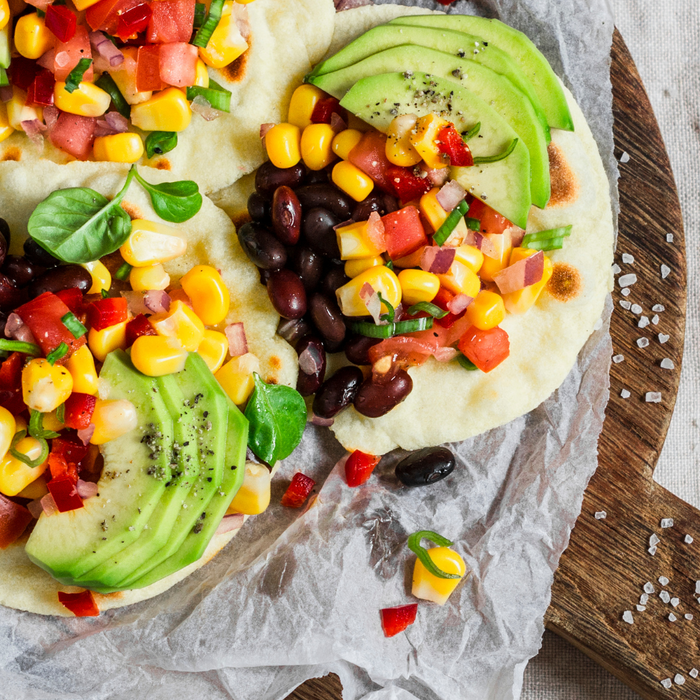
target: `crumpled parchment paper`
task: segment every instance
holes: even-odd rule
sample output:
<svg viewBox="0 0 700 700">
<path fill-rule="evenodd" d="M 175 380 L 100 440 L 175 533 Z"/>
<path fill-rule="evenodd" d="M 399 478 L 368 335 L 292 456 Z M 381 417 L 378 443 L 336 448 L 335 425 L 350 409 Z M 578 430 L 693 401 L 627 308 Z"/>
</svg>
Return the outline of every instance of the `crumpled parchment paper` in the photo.
<svg viewBox="0 0 700 700">
<path fill-rule="evenodd" d="M 473 700 L 519 698 L 526 661 L 538 652 L 553 574 L 580 509 L 584 489 L 597 464 L 597 441 L 607 400 L 611 345 L 608 330 L 611 307 L 608 302 L 599 330 L 593 334 L 563 386 L 536 410 L 505 426 L 455 446 L 459 466 L 449 478 L 426 489 L 401 490 L 392 475 L 399 454 L 384 458 L 372 480 L 362 489 L 348 489 L 338 460 L 345 454 L 326 429 L 309 428 L 300 448 L 287 460 L 273 484 L 272 504 L 278 503 L 291 475 L 300 469 L 323 484 L 313 505 L 304 514 L 277 506 L 251 520 L 221 555 L 172 590 L 155 599 L 91 619 L 54 619 L 0 608 L 0 698 L 63 700 L 282 699 L 305 679 L 332 671 L 341 675 L 345 700 Z M 613 155 L 611 96 L 608 72 L 613 19 L 606 0 L 460 0 L 449 11 L 496 16 L 529 34 L 573 91 L 595 135 L 610 179 L 615 207 L 617 170 Z M 473 573 L 444 606 L 419 605 L 417 622 L 404 633 L 388 640 L 382 635 L 378 610 L 410 601 L 411 554 L 405 545 L 408 533 L 430 528 L 454 540 Z M 417 3 L 435 10 L 436 4 L 423 0 Z"/>
</svg>

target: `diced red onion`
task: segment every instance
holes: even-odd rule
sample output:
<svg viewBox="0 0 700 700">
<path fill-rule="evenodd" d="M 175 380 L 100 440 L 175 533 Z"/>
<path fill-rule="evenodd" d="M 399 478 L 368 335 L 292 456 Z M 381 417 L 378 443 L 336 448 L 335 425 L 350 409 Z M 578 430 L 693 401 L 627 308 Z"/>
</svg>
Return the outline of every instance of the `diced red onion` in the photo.
<svg viewBox="0 0 700 700">
<path fill-rule="evenodd" d="M 52 494 L 48 493 L 43 497 L 40 501 L 43 511 L 46 516 L 51 516 L 58 513 L 58 509 Z"/>
<path fill-rule="evenodd" d="M 29 4 L 45 12 L 49 5 L 54 0 L 27 0 L 27 4 Z"/>
<path fill-rule="evenodd" d="M 347 125 L 344 119 L 336 112 L 332 112 L 330 125 L 332 129 L 335 133 L 339 133 L 347 128 Z"/>
<path fill-rule="evenodd" d="M 233 531 L 241 528 L 245 521 L 245 516 L 239 513 L 233 514 L 225 515 L 218 527 L 215 534 L 218 535 Z"/>
<path fill-rule="evenodd" d="M 521 260 L 499 272 L 494 278 L 501 294 L 506 294 L 514 292 L 536 283 L 542 279 L 544 264 L 544 253 L 540 251 L 535 254 L 525 259 Z"/>
<path fill-rule="evenodd" d="M 323 367 L 323 359 L 317 348 L 314 344 L 309 344 L 298 357 L 299 368 L 305 375 L 314 375 Z"/>
<path fill-rule="evenodd" d="M 146 314 L 150 313 L 144 302 L 144 294 L 139 291 L 123 291 L 119 294 L 127 300 L 128 308 L 132 315 L 136 316 L 140 314 Z"/>
<path fill-rule="evenodd" d="M 58 119 L 59 115 L 59 111 L 56 107 L 52 106 L 48 106 L 43 108 L 43 115 L 49 134 L 55 125 Z"/>
<path fill-rule="evenodd" d="M 30 513 L 34 519 L 38 519 L 44 511 L 43 507 L 41 503 L 41 499 L 37 499 L 32 501 L 26 506 Z"/>
<path fill-rule="evenodd" d="M 249 39 L 251 32 L 248 10 L 246 4 L 237 3 L 233 3 L 231 12 L 241 36 L 247 41 Z"/>
<path fill-rule="evenodd" d="M 519 247 L 525 235 L 525 230 L 516 226 L 511 226 L 513 227 L 508 228 L 504 233 L 508 232 L 511 238 L 511 245 L 514 247 Z"/>
<path fill-rule="evenodd" d="M 19 341 L 33 344 L 37 343 L 29 327 L 24 323 L 19 315 L 12 312 L 8 317 L 5 327 L 5 333 L 6 337 Z"/>
<path fill-rule="evenodd" d="M 9 86 L 4 86 L 0 87 L 0 100 L 3 102 L 7 102 L 11 100 L 13 96 L 13 90 L 11 85 L 7 85 Z"/>
<path fill-rule="evenodd" d="M 436 199 L 445 211 L 450 212 L 465 198 L 466 192 L 462 186 L 455 180 L 450 180 L 444 185 L 436 195 Z"/>
<path fill-rule="evenodd" d="M 375 324 L 379 324 L 381 313 L 381 302 L 378 294 L 369 283 L 365 283 L 358 294 L 367 308 L 369 313 L 375 321 Z"/>
<path fill-rule="evenodd" d="M 65 68 L 70 64 L 71 60 L 71 54 L 67 51 L 60 51 L 55 54 L 55 58 L 54 63 L 56 67 L 61 68 Z"/>
<path fill-rule="evenodd" d="M 424 271 L 436 274 L 446 274 L 449 270 L 455 258 L 456 252 L 455 248 L 432 246 L 426 246 L 421 256 L 420 266 Z"/>
<path fill-rule="evenodd" d="M 88 499 L 93 497 L 97 495 L 98 491 L 98 487 L 97 483 L 88 482 L 78 479 L 76 489 L 79 496 L 83 499 Z"/>
<path fill-rule="evenodd" d="M 125 133 L 128 131 L 128 120 L 118 113 L 113 111 L 105 114 L 103 119 L 97 119 L 95 134 L 96 137 Z"/>
<path fill-rule="evenodd" d="M 229 352 L 231 357 L 237 357 L 248 353 L 248 346 L 243 322 L 236 322 L 228 325 L 225 329 L 225 334 L 229 343 Z"/>
<path fill-rule="evenodd" d="M 463 241 L 463 244 L 475 247 L 481 251 L 486 256 L 497 260 L 500 257 L 495 246 L 489 238 L 487 238 L 481 233 L 470 230 Z M 506 234 L 497 234 L 501 236 Z"/>
<path fill-rule="evenodd" d="M 95 425 L 91 422 L 88 427 L 77 431 L 77 437 L 82 441 L 83 445 L 87 445 L 90 441 L 95 431 Z"/>
<path fill-rule="evenodd" d="M 25 133 L 35 146 L 43 149 L 44 143 L 44 139 L 43 132 L 47 129 L 46 125 L 36 118 L 32 120 L 26 120 L 21 122 L 21 126 Z"/>
<path fill-rule="evenodd" d="M 213 121 L 221 116 L 224 113 L 212 107 L 208 100 L 207 100 L 201 95 L 197 95 L 191 103 L 191 107 L 192 111 L 198 114 L 207 121 Z"/>
<path fill-rule="evenodd" d="M 55 57 L 55 48 L 51 48 L 45 52 L 36 62 L 38 65 L 52 72 L 54 71 Z"/>
<path fill-rule="evenodd" d="M 435 359 L 439 362 L 448 362 L 456 358 L 459 353 L 457 349 L 450 347 L 440 347 L 433 352 Z"/>
<path fill-rule="evenodd" d="M 449 177 L 449 167 L 435 169 L 425 166 L 423 169 L 429 181 L 435 186 L 440 187 L 446 183 Z"/>
<path fill-rule="evenodd" d="M 310 421 L 313 425 L 324 427 L 328 427 L 332 426 L 334 422 L 334 418 L 323 418 L 316 415 L 312 414 Z"/>
<path fill-rule="evenodd" d="M 457 315 L 461 313 L 469 306 L 473 300 L 473 298 L 464 294 L 458 294 L 452 299 L 447 303 L 447 308 L 452 314 Z"/>
<path fill-rule="evenodd" d="M 171 298 L 165 291 L 157 290 L 149 290 L 144 294 L 143 303 L 148 311 L 155 314 L 168 311 L 171 303 Z"/>
<path fill-rule="evenodd" d="M 378 212 L 373 211 L 368 218 L 367 227 L 367 235 L 373 245 L 377 248 L 379 252 L 383 252 L 386 250 L 385 227 Z"/>
<path fill-rule="evenodd" d="M 124 62 L 124 54 L 115 46 L 113 42 L 106 37 L 101 31 L 94 31 L 89 34 L 90 43 L 92 47 L 97 54 L 106 60 L 111 68 L 115 68 Z"/>
<path fill-rule="evenodd" d="M 372 4 L 372 0 L 334 0 L 335 4 L 336 11 L 339 12 L 367 5 Z"/>
<path fill-rule="evenodd" d="M 265 123 L 260 125 L 260 139 L 264 139 L 266 135 L 276 124 L 274 123 Z"/>
</svg>

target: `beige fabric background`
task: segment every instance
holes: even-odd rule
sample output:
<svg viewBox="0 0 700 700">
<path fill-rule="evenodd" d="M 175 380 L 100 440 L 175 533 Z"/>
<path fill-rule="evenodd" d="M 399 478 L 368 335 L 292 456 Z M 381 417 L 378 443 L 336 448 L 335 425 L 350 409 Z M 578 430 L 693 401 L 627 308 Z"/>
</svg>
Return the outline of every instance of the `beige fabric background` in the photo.
<svg viewBox="0 0 700 700">
<path fill-rule="evenodd" d="M 657 117 L 674 171 L 684 215 L 688 264 L 688 305 L 687 328 L 680 392 L 668 438 L 655 474 L 658 482 L 696 507 L 700 507 L 700 440 L 698 388 L 700 384 L 700 259 L 698 248 L 700 221 L 700 55 L 697 50 L 700 43 L 700 1 L 691 0 L 611 0 L 616 17 L 616 22 L 638 67 Z M 637 700 L 639 696 L 575 649 L 551 633 L 545 633 L 541 652 L 530 664 L 526 672 L 522 700 Z M 634 161 L 619 165 L 621 169 L 634 167 Z"/>
</svg>

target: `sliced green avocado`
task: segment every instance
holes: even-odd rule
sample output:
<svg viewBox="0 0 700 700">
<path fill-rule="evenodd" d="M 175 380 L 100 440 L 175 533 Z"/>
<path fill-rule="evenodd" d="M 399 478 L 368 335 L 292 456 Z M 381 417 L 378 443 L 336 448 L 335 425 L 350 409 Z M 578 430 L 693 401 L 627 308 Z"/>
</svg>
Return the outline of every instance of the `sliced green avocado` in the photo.
<svg viewBox="0 0 700 700">
<path fill-rule="evenodd" d="M 495 47 L 490 47 L 486 50 L 476 50 L 475 46 L 483 47 L 479 37 L 461 32 L 444 29 L 433 29 L 417 26 L 394 26 L 390 24 L 375 27 L 359 37 L 332 56 L 318 65 L 306 78 L 310 83 L 314 77 L 339 70 L 365 59 L 381 51 L 404 45 L 417 45 L 451 54 L 455 56 L 481 64 L 506 77 L 530 100 L 544 127 L 548 130 L 546 117 L 538 96 L 530 82 L 523 72 L 507 53 Z"/>
<path fill-rule="evenodd" d="M 558 79 L 546 58 L 525 34 L 495 19 L 487 19 L 471 15 L 443 14 L 405 16 L 396 18 L 389 23 L 398 26 L 419 26 L 429 28 L 443 28 L 477 35 L 483 42 L 483 46 L 480 50 L 486 53 L 495 47 L 507 52 L 528 78 L 538 96 L 550 127 L 574 131 L 574 126 L 565 95 Z"/>
<path fill-rule="evenodd" d="M 420 117 L 434 112 L 454 123 L 458 131 L 463 132 L 480 122 L 480 132 L 469 144 L 474 157 L 487 157 L 504 153 L 518 136 L 508 123 L 486 102 L 469 91 L 448 80 L 417 72 L 413 74 L 391 73 L 365 78 L 357 82 L 341 101 L 342 107 L 385 133 L 396 114 L 414 114 Z M 519 227 L 525 228 L 531 203 L 530 186 L 530 159 L 528 150 L 522 140 L 518 140 L 516 147 L 508 157 L 493 163 L 452 169 L 452 175 L 469 193 L 482 200 Z"/>
<path fill-rule="evenodd" d="M 170 460 L 173 441 L 173 422 L 155 380 L 138 372 L 124 352 L 116 350 L 107 356 L 100 375 L 101 390 L 106 389 L 108 399 L 127 399 L 133 403 L 137 411 L 138 427 L 103 445 L 104 469 L 98 484 L 98 495 L 84 501 L 84 508 L 51 516 L 41 515 L 26 545 L 26 552 L 30 559 L 62 583 L 74 585 L 75 580 L 136 541 L 156 508 L 171 478 Z"/>
<path fill-rule="evenodd" d="M 11 57 L 9 35 L 11 22 L 8 23 L 0 32 L 0 68 L 8 69 L 12 58 Z"/>
<path fill-rule="evenodd" d="M 547 148 L 547 134 L 539 121 L 532 105 L 523 93 L 516 89 L 509 80 L 480 64 L 420 46 L 405 45 L 380 52 L 343 69 L 311 78 L 310 82 L 339 99 L 358 81 L 366 77 L 387 73 L 406 71 L 419 71 L 455 82 L 479 97 L 496 110 L 522 139 L 530 152 L 532 203 L 541 208 L 545 208 L 550 196 L 549 158 Z"/>
</svg>

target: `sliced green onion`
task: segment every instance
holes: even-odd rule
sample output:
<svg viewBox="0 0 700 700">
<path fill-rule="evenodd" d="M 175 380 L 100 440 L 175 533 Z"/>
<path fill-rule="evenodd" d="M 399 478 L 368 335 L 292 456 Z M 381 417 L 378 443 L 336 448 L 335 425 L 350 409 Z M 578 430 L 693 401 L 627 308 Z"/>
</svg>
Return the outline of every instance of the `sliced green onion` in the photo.
<svg viewBox="0 0 700 700">
<path fill-rule="evenodd" d="M 440 319 L 448 315 L 448 312 L 433 304 L 428 302 L 419 302 L 408 308 L 408 314 L 412 316 L 420 312 L 425 312 L 431 315 L 432 317 Z"/>
<path fill-rule="evenodd" d="M 463 140 L 467 141 L 475 137 L 479 133 L 481 126 L 481 122 L 476 122 L 478 123 L 463 135 Z"/>
<path fill-rule="evenodd" d="M 526 234 L 523 239 L 522 247 L 528 247 L 528 243 L 564 237 L 571 235 L 572 225 L 561 227 L 538 232 Z"/>
<path fill-rule="evenodd" d="M 10 84 L 6 69 L 4 68 L 0 68 L 0 87 L 8 86 Z"/>
<path fill-rule="evenodd" d="M 152 158 L 156 155 L 162 155 L 174 149 L 178 144 L 178 137 L 176 132 L 154 131 L 149 134 L 145 141 L 146 154 L 148 158 Z"/>
<path fill-rule="evenodd" d="M 62 403 L 56 410 L 56 417 L 59 422 L 63 424 L 65 423 L 65 412 L 66 410 L 65 403 Z"/>
<path fill-rule="evenodd" d="M 477 219 L 469 217 L 465 217 L 465 221 L 468 228 L 473 231 L 479 231 L 481 227 L 481 222 Z"/>
<path fill-rule="evenodd" d="M 109 294 L 107 290 L 105 289 L 101 289 L 100 294 L 101 292 L 101 297 L 104 299 L 109 297 Z"/>
<path fill-rule="evenodd" d="M 382 303 L 387 307 L 388 311 L 380 316 L 381 320 L 389 321 L 388 322 L 393 324 L 395 317 L 395 310 L 391 303 L 382 296 L 381 292 L 378 292 L 378 297 L 381 303 Z"/>
<path fill-rule="evenodd" d="M 116 109 L 119 113 L 127 119 L 129 119 L 131 107 L 126 101 L 115 82 L 109 73 L 105 72 L 101 76 L 96 82 L 95 85 L 109 94 Z"/>
<path fill-rule="evenodd" d="M 390 260 L 386 262 L 385 265 L 388 269 L 393 271 L 394 269 L 394 265 L 392 261 Z"/>
<path fill-rule="evenodd" d="M 425 539 L 441 547 L 448 547 L 453 544 L 450 540 L 432 531 L 419 531 L 410 535 L 408 542 L 408 546 L 411 551 L 415 553 L 421 562 L 430 573 L 439 578 L 448 579 L 462 579 L 461 575 L 448 573 L 436 566 L 429 555 L 428 550 L 421 545 L 421 540 Z"/>
<path fill-rule="evenodd" d="M 564 240 L 563 236 L 558 238 L 549 239 L 541 241 L 535 241 L 526 246 L 522 246 L 530 249 L 540 251 L 549 251 L 563 248 Z"/>
<path fill-rule="evenodd" d="M 133 268 L 130 264 L 125 262 L 118 269 L 115 274 L 115 278 L 121 281 L 125 280 L 129 277 L 130 273 Z"/>
<path fill-rule="evenodd" d="M 49 449 L 48 444 L 44 438 L 37 438 L 42 446 L 42 451 L 40 455 L 36 460 L 32 460 L 26 455 L 16 450 L 16 444 L 26 436 L 26 430 L 21 430 L 16 433 L 12 441 L 9 451 L 10 454 L 17 459 L 31 468 L 36 468 L 45 462 L 49 454 Z"/>
<path fill-rule="evenodd" d="M 206 48 L 209 41 L 220 21 L 224 4 L 224 0 L 212 0 L 207 16 L 202 25 L 197 32 L 191 43 L 197 47 Z"/>
<path fill-rule="evenodd" d="M 458 224 L 461 219 L 465 216 L 469 209 L 469 205 L 467 204 L 466 200 L 462 200 L 449 214 L 446 219 L 433 236 L 433 241 L 435 245 L 441 246 L 449 237 Z"/>
<path fill-rule="evenodd" d="M 206 5 L 202 3 L 197 2 L 195 4 L 194 21 L 193 25 L 194 29 L 199 29 L 205 21 L 206 17 Z"/>
<path fill-rule="evenodd" d="M 79 88 L 79 86 L 86 71 L 88 70 L 92 63 L 92 59 L 84 58 L 79 60 L 79 61 L 73 70 L 69 74 L 65 82 L 65 89 L 68 93 L 72 93 Z"/>
<path fill-rule="evenodd" d="M 209 86 L 205 88 L 200 86 L 191 86 L 187 88 L 187 99 L 191 101 L 198 96 L 204 97 L 211 106 L 216 109 L 225 112 L 230 112 L 231 92 L 227 90 L 214 81 L 210 79 Z"/>
<path fill-rule="evenodd" d="M 352 331 L 366 337 L 379 338 L 390 338 L 401 334 L 426 330 L 432 327 L 433 323 L 433 318 L 427 317 L 416 319 L 411 319 L 395 323 L 390 323 L 383 325 L 379 325 L 369 322 L 356 322 L 350 325 Z"/>
<path fill-rule="evenodd" d="M 72 312 L 69 312 L 60 319 L 64 325 L 76 339 L 81 337 L 87 333 L 87 329 L 76 317 Z"/>
<path fill-rule="evenodd" d="M 43 354 L 41 348 L 37 345 L 21 341 L 4 339 L 0 338 L 0 350 L 12 352 L 18 352 L 36 357 Z"/>
<path fill-rule="evenodd" d="M 518 138 L 515 138 L 506 149 L 506 150 L 499 154 L 491 156 L 477 157 L 473 157 L 474 165 L 492 163 L 498 162 L 507 158 L 513 151 L 517 145 L 519 140 Z"/>
<path fill-rule="evenodd" d="M 463 354 L 459 354 L 456 359 L 459 364 L 466 370 L 471 371 L 477 370 L 479 368 L 465 356 Z"/>
<path fill-rule="evenodd" d="M 46 358 L 48 362 L 52 365 L 54 365 L 56 361 L 63 358 L 68 352 L 69 348 L 65 342 L 61 342 L 55 349 L 48 354 Z"/>
<path fill-rule="evenodd" d="M 28 427 L 29 435 L 37 439 L 51 439 L 59 437 L 61 435 L 54 431 L 44 429 L 43 422 L 44 414 L 35 410 L 30 410 L 30 419 Z"/>
<path fill-rule="evenodd" d="M 423 317 L 416 319 L 411 319 L 394 323 L 394 335 L 399 335 L 407 333 L 416 332 L 430 329 L 433 325 L 433 317 Z"/>
<path fill-rule="evenodd" d="M 38 9 L 36 11 L 38 17 L 40 18 L 44 18 L 46 15 L 45 11 Z"/>
</svg>

